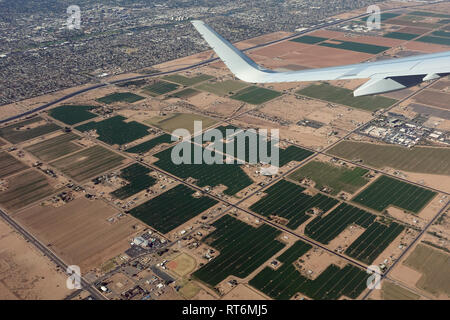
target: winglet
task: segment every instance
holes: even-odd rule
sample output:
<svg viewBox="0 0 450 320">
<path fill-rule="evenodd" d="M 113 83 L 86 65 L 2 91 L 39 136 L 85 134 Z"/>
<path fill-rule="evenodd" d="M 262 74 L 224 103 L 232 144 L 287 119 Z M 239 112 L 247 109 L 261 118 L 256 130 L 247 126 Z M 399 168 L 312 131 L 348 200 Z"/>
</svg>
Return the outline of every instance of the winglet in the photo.
<svg viewBox="0 0 450 320">
<path fill-rule="evenodd" d="M 263 82 L 264 76 L 268 73 L 274 72 L 260 66 L 240 51 L 205 23 L 199 20 L 190 21 L 196 29 L 215 52 L 236 77 L 244 81 L 251 82 Z"/>
</svg>

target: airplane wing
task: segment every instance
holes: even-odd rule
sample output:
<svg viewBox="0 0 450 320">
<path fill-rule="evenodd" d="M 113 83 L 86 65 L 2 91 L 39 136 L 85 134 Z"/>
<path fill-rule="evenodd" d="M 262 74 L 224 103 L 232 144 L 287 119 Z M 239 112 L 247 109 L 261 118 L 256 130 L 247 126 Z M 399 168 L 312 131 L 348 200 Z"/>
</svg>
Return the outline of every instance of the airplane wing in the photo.
<svg viewBox="0 0 450 320">
<path fill-rule="evenodd" d="M 204 22 L 199 20 L 193 20 L 192 24 L 236 77 L 244 81 L 254 83 L 267 83 L 309 81 L 355 79 L 370 79 L 354 91 L 354 96 L 360 96 L 388 92 L 402 89 L 416 85 L 424 81 L 437 79 L 450 73 L 450 51 L 438 53 L 419 55 L 411 57 L 332 67 L 297 71 L 279 72 L 265 68 L 257 64 L 220 35 Z"/>
</svg>

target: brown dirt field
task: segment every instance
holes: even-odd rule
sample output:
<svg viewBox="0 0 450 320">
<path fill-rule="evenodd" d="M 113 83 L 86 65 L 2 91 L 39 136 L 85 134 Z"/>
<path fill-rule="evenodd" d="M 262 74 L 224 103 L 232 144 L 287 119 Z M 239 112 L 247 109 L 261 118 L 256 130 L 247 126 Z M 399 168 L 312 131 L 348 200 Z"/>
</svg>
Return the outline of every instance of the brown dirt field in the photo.
<svg viewBox="0 0 450 320">
<path fill-rule="evenodd" d="M 126 216 L 113 223 L 107 221 L 108 217 L 116 216 L 118 211 L 110 207 L 100 200 L 91 201 L 84 198 L 79 198 L 58 208 L 41 206 L 36 206 L 25 210 L 15 215 L 20 222 L 68 263 L 80 266 L 83 273 L 102 264 L 125 250 L 129 245 L 128 240 L 136 231 L 131 227 L 140 224 L 130 217 Z"/>
<path fill-rule="evenodd" d="M 255 290 L 244 284 L 238 284 L 238 285 L 220 299 L 223 300 L 266 300 L 269 298 L 264 297 L 262 293 L 260 293 Z"/>
<path fill-rule="evenodd" d="M 388 93 L 383 94 L 383 96 L 390 98 L 391 98 L 395 99 L 400 100 L 404 98 L 413 93 L 413 90 L 409 89 L 403 89 L 405 90 L 401 90 Z"/>
<path fill-rule="evenodd" d="M 321 29 L 323 30 L 318 30 L 308 34 L 308 35 L 318 37 L 329 38 L 329 39 L 342 37 L 346 33 L 338 31 L 331 30 L 327 30 Z"/>
<path fill-rule="evenodd" d="M 430 11 L 440 13 L 445 13 L 450 14 L 450 7 L 449 3 L 438 3 L 440 4 L 435 4 L 421 7 L 421 11 L 422 10 Z"/>
<path fill-rule="evenodd" d="M 414 96 L 414 100 L 417 102 L 422 103 L 428 105 L 435 106 L 444 109 L 450 110 L 450 103 L 449 105 L 450 98 L 450 94 L 449 94 L 442 92 L 438 92 L 426 90 L 425 90 Z"/>
<path fill-rule="evenodd" d="M 265 43 L 282 38 L 292 35 L 292 33 L 291 32 L 287 32 L 279 31 L 280 32 L 275 32 L 267 34 L 253 38 L 240 42 L 240 43 L 245 44 L 249 44 L 249 46 L 252 46 L 261 44 Z"/>
<path fill-rule="evenodd" d="M 280 43 L 252 51 L 251 54 L 258 55 L 267 57 L 272 58 L 280 56 L 287 52 L 298 52 L 303 51 L 308 49 L 313 46 L 309 44 L 305 44 L 293 41 L 285 41 Z"/>
<path fill-rule="evenodd" d="M 341 36 L 334 38 L 340 40 L 357 42 L 362 43 L 382 46 L 386 46 L 390 47 L 397 46 L 405 42 L 407 40 L 401 40 L 388 38 L 371 36 L 361 35 L 353 35 L 349 37 L 350 36 L 342 35 L 343 34 L 339 35 Z"/>
<path fill-rule="evenodd" d="M 62 299 L 71 292 L 66 286 L 66 275 L 62 272 L 57 271 L 54 265 L 8 225 L 1 220 L 0 223 L 0 239 L 4 245 L 0 249 L 0 300 L 39 300 L 44 299 L 57 300 Z"/>
<path fill-rule="evenodd" d="M 423 28 L 411 27 L 403 27 L 405 28 L 401 28 L 398 32 L 408 33 L 415 34 L 423 34 L 428 32 L 432 29 Z"/>
<path fill-rule="evenodd" d="M 448 47 L 446 46 L 429 43 L 420 42 L 416 41 L 411 41 L 402 45 L 406 50 L 408 50 L 419 51 L 425 53 L 434 53 L 448 51 Z"/>
<path fill-rule="evenodd" d="M 432 89 L 448 91 L 448 90 L 450 87 L 450 81 L 444 80 L 440 80 L 431 86 Z"/>
</svg>

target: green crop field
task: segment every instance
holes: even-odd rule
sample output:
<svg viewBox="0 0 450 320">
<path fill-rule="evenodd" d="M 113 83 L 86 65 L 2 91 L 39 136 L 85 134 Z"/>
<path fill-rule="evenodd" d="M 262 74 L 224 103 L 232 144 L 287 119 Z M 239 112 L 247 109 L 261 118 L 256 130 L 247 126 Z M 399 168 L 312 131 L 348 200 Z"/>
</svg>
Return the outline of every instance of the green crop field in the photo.
<svg viewBox="0 0 450 320">
<path fill-rule="evenodd" d="M 274 215 L 290 220 L 289 221 L 286 226 L 291 229 L 295 229 L 311 217 L 312 216 L 306 212 L 315 207 L 320 209 L 325 213 L 338 203 L 338 201 L 332 198 L 326 196 L 319 193 L 315 196 L 311 196 L 303 193 L 305 189 L 298 185 L 284 180 L 282 180 L 265 190 L 266 195 L 260 200 L 250 206 L 250 209 L 255 212 L 267 217 Z"/>
<path fill-rule="evenodd" d="M 97 117 L 97 115 L 89 111 L 97 107 L 94 106 L 72 105 L 63 105 L 50 110 L 49 113 L 50 116 L 68 125 L 72 125 L 81 122 Z"/>
<path fill-rule="evenodd" d="M 421 16 L 427 17 L 444 18 L 450 18 L 450 15 L 446 14 L 440 14 L 432 12 L 420 11 L 414 11 L 409 13 L 410 15 Z"/>
<path fill-rule="evenodd" d="M 205 91 L 221 96 L 225 96 L 229 94 L 233 94 L 237 91 L 242 89 L 248 86 L 248 84 L 244 82 L 235 80 L 224 80 L 226 81 L 218 82 L 206 82 L 199 85 L 194 88 Z"/>
<path fill-rule="evenodd" d="M 0 128 L 0 136 L 6 140 L 14 144 L 18 143 L 38 137 L 55 131 L 61 129 L 57 124 L 44 122 L 44 119 L 40 117 L 34 117 L 34 118 L 22 121 Z M 36 123 L 42 121 L 42 125 L 36 126 Z"/>
<path fill-rule="evenodd" d="M 327 38 L 319 37 L 315 36 L 305 35 L 291 40 L 291 41 L 296 42 L 308 44 L 315 44 L 329 39 Z"/>
<path fill-rule="evenodd" d="M 141 164 L 135 163 L 121 170 L 120 177 L 130 183 L 112 192 L 110 194 L 119 199 L 123 200 L 133 195 L 154 185 L 158 180 L 148 175 L 153 171 L 141 165 Z"/>
<path fill-rule="evenodd" d="M 349 256 L 359 260 L 367 264 L 371 264 L 404 229 L 405 228 L 397 223 L 392 222 L 387 226 L 378 222 L 374 222 L 366 229 L 364 233 L 360 236 L 346 249 L 345 253 Z"/>
<path fill-rule="evenodd" d="M 227 215 L 226 215 L 212 224 L 217 229 L 202 240 L 219 251 L 219 255 L 195 272 L 193 275 L 196 279 L 200 280 L 214 287 L 226 278 L 231 275 L 241 278 L 245 278 L 247 276 L 284 247 L 285 245 L 275 239 L 281 232 L 265 224 L 255 228 L 239 220 Z"/>
<path fill-rule="evenodd" d="M 197 152 L 202 152 L 205 150 L 197 145 L 192 144 L 189 142 L 180 142 L 180 144 L 187 144 L 191 151 L 190 164 L 183 163 L 178 165 L 173 163 L 171 154 L 174 147 L 165 150 L 154 155 L 159 160 L 153 164 L 170 173 L 183 179 L 191 177 L 196 179 L 196 184 L 201 187 L 209 186 L 211 187 L 215 187 L 222 184 L 228 188 L 223 192 L 228 195 L 233 195 L 253 183 L 253 182 L 238 164 L 207 164 L 203 162 L 200 164 L 194 164 L 194 154 Z"/>
<path fill-rule="evenodd" d="M 28 166 L 17 159 L 8 153 L 4 151 L 0 151 L 0 178 L 4 178 L 5 177 L 16 173 L 24 170 L 28 168 Z"/>
<path fill-rule="evenodd" d="M 372 96 L 354 97 L 352 91 L 348 89 L 333 86 L 327 83 L 320 84 L 314 84 L 298 91 L 297 94 L 344 105 L 351 107 L 369 111 L 374 111 L 382 108 L 386 108 L 391 106 L 398 101 L 397 100 L 379 96 Z"/>
<path fill-rule="evenodd" d="M 144 122 L 150 125 L 160 128 L 160 129 L 170 133 L 177 129 L 187 129 L 192 135 L 194 132 L 194 121 L 201 121 L 203 130 L 211 126 L 217 122 L 217 120 L 201 115 L 197 114 L 185 113 L 174 113 L 163 117 L 157 116 L 158 117 L 153 117 L 145 121 Z"/>
<path fill-rule="evenodd" d="M 307 278 L 300 273 L 293 264 L 312 248 L 310 245 L 302 241 L 298 241 L 276 259 L 283 264 L 276 270 L 266 267 L 252 279 L 249 282 L 249 284 L 274 299 L 281 300 L 288 300 L 299 292 L 312 299 L 321 300 L 336 300 L 343 296 L 353 299 L 356 299 L 366 288 L 367 275 L 365 271 L 348 264 L 342 269 L 333 264 L 329 266 L 314 280 Z"/>
<path fill-rule="evenodd" d="M 172 83 L 164 81 L 159 81 L 151 85 L 144 87 L 143 90 L 151 95 L 156 96 L 168 93 L 175 90 L 179 87 L 179 85 Z"/>
<path fill-rule="evenodd" d="M 118 93 L 113 93 L 108 95 L 101 98 L 98 98 L 97 101 L 101 103 L 110 104 L 116 102 L 125 102 L 132 103 L 145 99 L 144 97 L 135 94 L 130 92 L 120 92 Z"/>
<path fill-rule="evenodd" d="M 317 161 L 312 161 L 297 170 L 289 176 L 290 179 L 299 181 L 304 178 L 308 178 L 312 180 L 316 183 L 315 187 L 320 190 L 322 187 L 326 186 L 332 189 L 332 194 L 335 195 L 342 191 L 353 193 L 366 184 L 369 180 L 363 177 L 368 173 L 368 170 L 357 167 L 351 169 L 343 166 L 337 166 L 329 163 Z"/>
<path fill-rule="evenodd" d="M 383 145 L 367 143 L 347 141 L 343 141 L 328 151 L 332 155 L 351 160 L 361 160 L 366 164 L 380 169 L 388 167 L 406 171 L 413 172 L 450 175 L 450 148 L 418 147 L 408 148 L 392 145 Z"/>
<path fill-rule="evenodd" d="M 32 145 L 25 148 L 25 150 L 29 152 L 43 161 L 50 161 L 66 155 L 79 150 L 83 147 L 72 142 L 80 138 L 78 135 L 71 133 L 65 133 L 55 137 Z"/>
<path fill-rule="evenodd" d="M 324 217 L 317 217 L 305 226 L 305 234 L 311 238 L 324 244 L 327 244 L 336 237 L 349 226 L 352 224 L 358 225 L 364 228 L 368 228 L 375 220 L 376 216 L 365 211 L 350 205 L 343 203 Z"/>
<path fill-rule="evenodd" d="M 0 202 L 7 210 L 14 210 L 22 208 L 46 197 L 56 192 L 56 190 L 49 183 L 48 179 L 44 174 L 33 169 L 29 169 L 21 172 L 11 177 L 7 178 L 8 188 L 4 191 L 0 191 Z"/>
<path fill-rule="evenodd" d="M 419 36 L 419 34 L 415 34 L 399 32 L 392 32 L 385 34 L 383 37 L 404 40 L 411 40 Z"/>
<path fill-rule="evenodd" d="M 392 205 L 418 214 L 423 208 L 437 193 L 393 178 L 382 176 L 354 197 L 352 201 L 381 212 L 389 206 Z"/>
<path fill-rule="evenodd" d="M 83 132 L 91 130 L 95 130 L 98 135 L 98 139 L 111 145 L 117 144 L 122 145 L 141 138 L 149 134 L 148 130 L 149 127 L 136 121 L 126 122 L 127 118 L 119 115 L 97 122 L 92 121 L 77 127 L 75 129 Z"/>
<path fill-rule="evenodd" d="M 200 91 L 191 88 L 187 88 L 182 90 L 181 90 L 174 93 L 170 95 L 171 97 L 180 98 L 187 98 L 192 97 L 200 93 Z"/>
<path fill-rule="evenodd" d="M 214 77 L 209 75 L 203 74 L 198 75 L 193 77 L 186 77 L 182 75 L 176 74 L 174 75 L 168 75 L 164 77 L 163 78 L 163 79 L 180 84 L 180 85 L 189 86 L 194 85 L 207 80 L 213 79 Z"/>
<path fill-rule="evenodd" d="M 446 31 L 438 30 L 440 31 L 435 31 L 431 33 L 435 36 L 441 37 L 450 38 L 450 32 Z"/>
<path fill-rule="evenodd" d="M 88 178 L 91 178 L 106 171 L 114 168 L 120 165 L 125 158 L 118 154 L 96 144 L 95 146 L 87 148 L 54 161 L 49 164 L 60 170 L 75 180 L 80 182 Z"/>
<path fill-rule="evenodd" d="M 434 44 L 450 46 L 450 38 L 445 37 L 429 36 L 424 36 L 416 40 L 418 41 L 428 43 L 432 43 Z"/>
<path fill-rule="evenodd" d="M 334 40 L 333 39 L 333 43 L 331 42 L 323 42 L 318 45 L 323 46 L 347 50 L 359 52 L 371 54 L 378 54 L 389 49 L 390 49 L 390 47 L 374 45 L 370 44 L 354 42 L 350 41 Z M 336 41 L 340 42 L 338 43 L 340 44 L 334 43 Z"/>
<path fill-rule="evenodd" d="M 268 89 L 255 86 L 252 86 L 245 88 L 230 97 L 233 99 L 245 102 L 256 105 L 264 103 L 282 95 L 281 93 L 273 90 Z"/>
<path fill-rule="evenodd" d="M 139 144 L 133 147 L 126 149 L 125 152 L 132 153 L 145 153 L 157 146 L 164 143 L 169 144 L 173 143 L 175 141 L 172 141 L 172 136 L 168 134 L 163 134 L 159 136 L 152 139 Z"/>
<path fill-rule="evenodd" d="M 167 233 L 215 205 L 217 201 L 206 196 L 198 197 L 193 197 L 195 191 L 183 185 L 179 185 L 130 210 L 130 214 L 163 233 Z"/>
</svg>

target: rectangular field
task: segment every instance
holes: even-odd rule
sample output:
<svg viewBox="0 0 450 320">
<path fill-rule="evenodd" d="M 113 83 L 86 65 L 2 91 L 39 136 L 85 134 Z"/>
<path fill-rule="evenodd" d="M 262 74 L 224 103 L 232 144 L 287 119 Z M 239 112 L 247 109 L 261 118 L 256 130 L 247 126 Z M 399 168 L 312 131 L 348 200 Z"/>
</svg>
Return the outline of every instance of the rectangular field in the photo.
<svg viewBox="0 0 450 320">
<path fill-rule="evenodd" d="M 450 297 L 450 282 L 448 276 L 448 269 L 450 262 L 450 256 L 444 252 L 423 244 L 419 244 L 403 263 L 409 267 L 422 273 L 421 277 L 416 284 L 417 287 L 438 296 L 438 295 L 442 294 Z"/>
<path fill-rule="evenodd" d="M 132 153 L 145 153 L 149 151 L 158 145 L 166 143 L 167 144 L 173 143 L 171 135 L 167 134 L 163 134 L 159 136 L 130 148 L 126 149 L 125 152 Z"/>
<path fill-rule="evenodd" d="M 316 44 L 323 41 L 328 40 L 328 38 L 319 37 L 315 36 L 305 35 L 291 40 L 291 41 L 308 44 Z"/>
<path fill-rule="evenodd" d="M 101 103 L 110 104 L 116 102 L 125 102 L 132 103 L 145 99 L 144 97 L 135 94 L 130 92 L 120 92 L 116 93 L 113 93 L 98 99 L 96 100 Z"/>
<path fill-rule="evenodd" d="M 332 189 L 332 194 L 335 195 L 342 191 L 353 193 L 366 184 L 369 180 L 363 176 L 368 173 L 368 170 L 357 167 L 351 169 L 343 166 L 337 166 L 329 163 L 317 161 L 312 161 L 303 166 L 290 175 L 289 176 L 290 179 L 298 181 L 304 178 L 309 178 L 315 182 L 315 188 L 320 190 L 323 187 L 328 187 Z"/>
<path fill-rule="evenodd" d="M 181 90 L 171 94 L 170 97 L 180 98 L 180 99 L 193 97 L 194 96 L 200 93 L 200 91 L 191 88 L 187 88 L 182 90 Z"/>
<path fill-rule="evenodd" d="M 450 46 L 450 38 L 446 37 L 430 36 L 424 36 L 416 40 L 418 41 L 426 43 L 431 43 L 435 44 L 442 45 Z"/>
<path fill-rule="evenodd" d="M 347 50 L 365 53 L 372 54 L 378 54 L 389 49 L 390 49 L 390 47 L 374 45 L 372 44 L 361 43 L 349 41 L 335 40 L 331 40 L 334 42 L 323 42 L 318 45 L 323 46 L 334 48 Z M 335 42 L 339 42 L 340 43 L 335 43 Z"/>
<path fill-rule="evenodd" d="M 98 139 L 111 145 L 117 144 L 122 145 L 141 138 L 149 134 L 148 130 L 149 127 L 136 121 L 124 122 L 128 119 L 119 115 L 97 122 L 93 121 L 74 128 L 83 132 L 93 130 L 95 130 L 98 135 Z"/>
<path fill-rule="evenodd" d="M 46 122 L 43 118 L 39 117 L 34 117 L 34 118 L 18 122 L 8 126 L 0 128 L 0 136 L 6 140 L 14 144 L 18 143 L 38 137 L 55 131 L 61 129 L 57 124 L 51 123 Z"/>
<path fill-rule="evenodd" d="M 154 96 L 156 96 L 168 93 L 177 89 L 179 86 L 176 84 L 164 81 L 159 81 L 151 85 L 144 87 L 143 90 L 148 93 Z"/>
<path fill-rule="evenodd" d="M 184 163 L 180 164 L 174 164 L 172 157 L 172 151 L 174 147 L 169 148 L 154 155 L 159 160 L 153 164 L 174 175 L 183 179 L 191 177 L 196 179 L 196 184 L 201 187 L 209 186 L 212 187 L 223 185 L 227 187 L 223 194 L 233 195 L 253 183 L 253 182 L 238 164 L 206 164 L 203 159 L 201 164 L 194 164 L 194 154 L 197 152 L 203 152 L 204 149 L 198 150 L 201 146 L 195 145 L 188 142 L 181 142 L 176 146 L 189 146 L 191 156 L 190 158 L 191 164 Z"/>
<path fill-rule="evenodd" d="M 376 168 L 381 168 L 389 167 L 410 172 L 417 172 L 422 173 L 450 175 L 450 148 L 423 147 L 405 148 L 400 146 L 375 144 L 349 141 L 343 141 L 328 151 L 330 154 L 350 160 L 362 160 L 364 164 L 372 166 Z"/>
<path fill-rule="evenodd" d="M 421 297 L 420 296 L 390 281 L 386 280 L 382 282 L 382 291 L 381 293 L 383 300 L 417 300 Z"/>
<path fill-rule="evenodd" d="M 249 282 L 249 284 L 274 299 L 279 300 L 287 300 L 293 297 L 296 293 L 300 293 L 312 299 L 319 300 L 336 300 L 343 296 L 353 299 L 356 299 L 366 288 L 366 282 L 367 276 L 365 271 L 348 264 L 342 269 L 337 266 L 332 264 L 325 269 L 315 280 L 309 279 L 302 275 L 294 265 L 296 261 L 309 251 L 312 247 L 308 244 L 302 241 L 298 241 L 276 259 L 283 264 L 276 270 L 266 267 L 252 279 Z"/>
<path fill-rule="evenodd" d="M 264 103 L 282 95 L 281 93 L 273 90 L 268 89 L 255 86 L 252 86 L 245 88 L 230 97 L 233 99 L 256 105 Z"/>
<path fill-rule="evenodd" d="M 392 205 L 418 214 L 423 208 L 437 193 L 396 179 L 385 176 L 380 177 L 352 199 L 352 201 L 381 212 L 390 205 Z"/>
<path fill-rule="evenodd" d="M 450 94 L 449 94 L 445 92 L 438 92 L 429 90 L 425 90 L 414 96 L 414 100 L 420 103 L 422 103 L 431 106 L 435 106 L 446 110 L 450 110 L 450 104 L 447 102 L 450 101 Z"/>
<path fill-rule="evenodd" d="M 193 196 L 195 191 L 183 185 L 179 185 L 130 210 L 130 214 L 156 229 L 162 233 L 167 233 L 215 205 L 217 201 L 206 196 L 198 197 Z"/>
<path fill-rule="evenodd" d="M 286 226 L 291 229 L 295 229 L 311 217 L 311 213 L 307 213 L 313 208 L 320 209 L 324 214 L 339 202 L 332 198 L 326 196 L 319 193 L 314 196 L 307 195 L 303 192 L 305 189 L 298 185 L 284 180 L 282 180 L 264 191 L 266 194 L 262 199 L 250 206 L 251 210 L 264 216 L 278 216 L 289 220 Z"/>
<path fill-rule="evenodd" d="M 7 178 L 8 189 L 0 192 L 0 204 L 9 210 L 16 210 L 24 207 L 34 202 L 42 199 L 52 194 L 57 191 L 50 184 L 46 176 L 43 174 L 33 169 L 29 169 L 13 176 L 14 177 Z"/>
<path fill-rule="evenodd" d="M 248 84 L 247 83 L 235 80 L 224 80 L 226 81 L 218 82 L 206 82 L 199 85 L 194 88 L 205 91 L 221 96 L 226 96 L 226 95 L 235 93 L 235 92 L 244 88 L 248 86 Z"/>
<path fill-rule="evenodd" d="M 217 121 L 211 118 L 203 116 L 204 115 L 185 113 L 175 113 L 173 114 L 169 114 L 164 117 L 154 117 L 149 119 L 144 122 L 150 125 L 160 128 L 160 129 L 170 133 L 177 129 L 187 129 L 192 135 L 194 132 L 194 121 L 201 121 L 203 129 L 205 129 L 210 126 L 216 123 Z"/>
<path fill-rule="evenodd" d="M 91 178 L 97 175 L 114 168 L 115 167 L 120 165 L 125 158 L 118 154 L 98 145 L 97 145 L 59 159 L 49 164 L 60 170 L 75 180 L 80 182 L 88 178 Z"/>
<path fill-rule="evenodd" d="M 326 83 L 314 84 L 298 91 L 297 94 L 298 94 L 310 97 L 344 105 L 355 108 L 370 111 L 374 111 L 383 108 L 389 107 L 398 101 L 396 100 L 379 96 L 374 96 L 354 97 L 352 91 L 346 88 L 336 87 Z"/>
<path fill-rule="evenodd" d="M 226 278 L 231 275 L 241 278 L 244 278 L 284 247 L 285 245 L 275 239 L 281 232 L 265 224 L 255 228 L 243 222 L 228 215 L 226 215 L 212 224 L 217 229 L 202 240 L 220 252 L 219 255 L 198 270 L 193 274 L 194 278 L 198 279 L 214 287 Z"/>
<path fill-rule="evenodd" d="M 80 150 L 82 147 L 72 142 L 80 138 L 78 135 L 71 133 L 65 133 L 55 137 L 32 145 L 25 148 L 25 150 L 29 152 L 43 161 L 50 161 L 58 158 L 73 152 Z"/>
<path fill-rule="evenodd" d="M 156 179 L 148 175 L 153 171 L 141 165 L 141 164 L 135 163 L 121 170 L 120 177 L 130 183 L 110 193 L 117 198 L 122 200 L 127 198 L 135 194 L 152 186 L 156 183 Z"/>
<path fill-rule="evenodd" d="M 189 86 L 194 85 L 207 80 L 213 79 L 215 77 L 208 75 L 204 74 L 200 74 L 196 76 L 192 77 L 186 77 L 182 75 L 177 74 L 173 75 L 168 75 L 162 78 L 176 83 L 177 83 L 184 86 Z"/>
<path fill-rule="evenodd" d="M 48 112 L 50 116 L 68 125 L 72 125 L 97 117 L 97 115 L 89 111 L 96 108 L 95 106 L 75 105 L 64 105 L 52 109 Z"/>
<path fill-rule="evenodd" d="M 16 173 L 24 170 L 28 168 L 28 166 L 17 159 L 11 155 L 4 151 L 0 151 L 0 178 L 3 178 Z"/>
<path fill-rule="evenodd" d="M 401 32 L 391 32 L 384 35 L 383 36 L 383 37 L 396 39 L 405 40 L 411 40 L 419 36 L 418 34 L 405 33 Z"/>
</svg>

